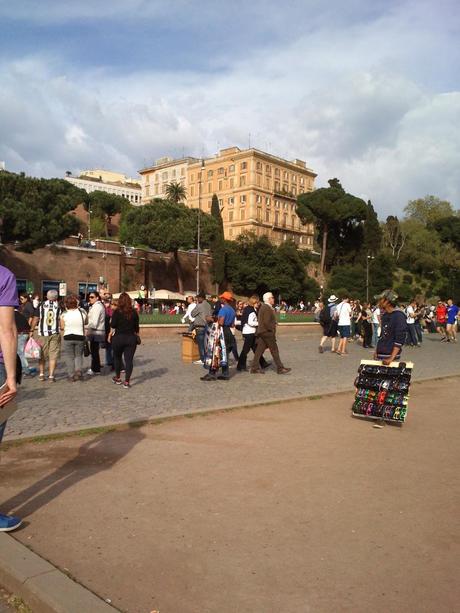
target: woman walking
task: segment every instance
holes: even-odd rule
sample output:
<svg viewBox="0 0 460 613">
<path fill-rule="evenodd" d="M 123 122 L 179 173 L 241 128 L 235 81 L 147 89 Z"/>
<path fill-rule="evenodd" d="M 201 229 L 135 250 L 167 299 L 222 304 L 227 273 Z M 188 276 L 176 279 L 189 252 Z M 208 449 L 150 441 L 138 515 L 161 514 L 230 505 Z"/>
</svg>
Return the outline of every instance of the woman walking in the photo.
<svg viewBox="0 0 460 613">
<path fill-rule="evenodd" d="M 139 342 L 139 318 L 137 313 L 133 308 L 131 299 L 127 293 L 123 291 L 118 300 L 118 307 L 113 313 L 110 326 L 111 328 L 109 339 L 112 344 L 115 370 L 115 375 L 112 380 L 114 384 L 121 385 L 122 383 L 124 389 L 129 389 L 130 385 L 130 381 L 133 369 L 133 360 L 136 349 Z M 120 377 L 122 368 L 122 357 L 124 358 L 125 372 L 125 380 L 123 383 Z"/>
<path fill-rule="evenodd" d="M 86 339 L 85 332 L 85 325 L 87 322 L 87 315 L 85 311 L 78 306 L 79 302 L 77 296 L 71 295 L 66 297 L 64 302 L 66 310 L 62 314 L 60 318 L 60 328 L 63 333 L 62 353 L 66 363 L 68 380 L 74 382 L 78 380 L 83 380 L 82 372 L 83 366 L 84 343 Z"/>
<path fill-rule="evenodd" d="M 89 294 L 89 300 L 90 306 L 88 314 L 88 324 L 87 335 L 90 342 L 91 360 L 91 366 L 86 373 L 89 375 L 99 375 L 101 371 L 101 366 L 99 350 L 100 350 L 100 345 L 104 343 L 105 339 L 105 309 L 100 299 L 99 293 L 95 291 Z"/>
<path fill-rule="evenodd" d="M 372 348 L 372 312 L 369 303 L 365 302 L 362 307 L 361 314 L 362 328 L 363 344 L 363 348 Z"/>
</svg>

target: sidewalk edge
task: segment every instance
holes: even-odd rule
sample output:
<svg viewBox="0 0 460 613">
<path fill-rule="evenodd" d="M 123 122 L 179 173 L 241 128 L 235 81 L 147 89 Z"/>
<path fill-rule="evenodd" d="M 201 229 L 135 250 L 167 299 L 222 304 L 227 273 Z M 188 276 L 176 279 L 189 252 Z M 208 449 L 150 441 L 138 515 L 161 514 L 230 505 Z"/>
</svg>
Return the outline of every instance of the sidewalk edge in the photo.
<svg viewBox="0 0 460 613">
<path fill-rule="evenodd" d="M 93 613 L 114 613 L 119 610 L 104 601 L 98 596 L 69 577 L 52 564 L 6 533 L 0 533 L 0 583 L 5 589 L 19 597 L 32 609 L 33 613 L 81 613 L 87 611 Z"/>
</svg>

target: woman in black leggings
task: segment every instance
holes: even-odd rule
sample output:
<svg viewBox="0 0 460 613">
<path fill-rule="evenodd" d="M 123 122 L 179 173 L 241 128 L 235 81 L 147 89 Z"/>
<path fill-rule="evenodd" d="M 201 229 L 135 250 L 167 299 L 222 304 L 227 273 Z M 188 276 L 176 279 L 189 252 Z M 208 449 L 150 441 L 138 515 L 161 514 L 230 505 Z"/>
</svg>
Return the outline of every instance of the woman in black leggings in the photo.
<svg viewBox="0 0 460 613">
<path fill-rule="evenodd" d="M 133 309 L 131 299 L 127 293 L 123 292 L 120 296 L 118 302 L 118 307 L 113 313 L 110 324 L 111 331 L 109 337 L 112 344 L 115 371 L 115 375 L 112 380 L 114 384 L 121 385 L 122 383 L 124 389 L 129 389 L 130 385 L 130 380 L 133 369 L 133 359 L 137 347 L 139 335 L 139 320 L 137 312 Z M 125 380 L 123 383 L 120 376 L 122 365 L 122 357 L 124 358 L 125 370 Z"/>
</svg>

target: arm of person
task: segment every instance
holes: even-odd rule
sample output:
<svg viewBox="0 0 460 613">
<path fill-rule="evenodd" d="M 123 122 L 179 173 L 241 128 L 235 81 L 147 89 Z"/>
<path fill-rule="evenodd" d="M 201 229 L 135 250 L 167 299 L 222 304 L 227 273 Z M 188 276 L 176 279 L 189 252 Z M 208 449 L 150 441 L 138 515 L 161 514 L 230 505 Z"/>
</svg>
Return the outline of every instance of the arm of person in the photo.
<svg viewBox="0 0 460 613">
<path fill-rule="evenodd" d="M 63 333 L 65 326 L 65 320 L 63 316 L 64 315 L 61 315 L 60 320 L 60 329 Z"/>
<path fill-rule="evenodd" d="M 14 308 L 7 306 L 0 306 L 0 345 L 2 350 L 6 374 L 6 382 L 7 386 L 6 391 L 0 394 L 0 406 L 4 405 L 13 399 L 17 393 L 16 374 L 17 333 L 14 316 Z"/>
<path fill-rule="evenodd" d="M 392 363 L 391 362 L 395 361 L 396 357 L 400 351 L 401 350 L 401 346 L 394 345 L 390 357 L 387 358 L 381 361 L 384 365 L 388 365 Z"/>
</svg>

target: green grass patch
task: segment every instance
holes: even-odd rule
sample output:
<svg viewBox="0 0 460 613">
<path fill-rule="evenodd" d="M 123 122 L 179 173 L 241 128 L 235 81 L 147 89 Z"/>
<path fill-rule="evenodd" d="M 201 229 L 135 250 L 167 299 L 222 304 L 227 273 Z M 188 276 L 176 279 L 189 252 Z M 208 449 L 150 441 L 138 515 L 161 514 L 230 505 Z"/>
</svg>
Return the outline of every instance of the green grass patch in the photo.
<svg viewBox="0 0 460 613">
<path fill-rule="evenodd" d="M 156 312 L 152 314 L 140 314 L 140 324 L 160 325 L 165 324 L 174 324 L 176 325 L 181 324 L 182 315 L 178 315 L 160 314 Z M 288 313 L 285 314 L 281 313 L 277 313 L 277 319 L 279 323 L 303 323 L 314 322 L 314 317 L 310 314 L 302 314 L 298 313 L 294 314 Z"/>
</svg>

